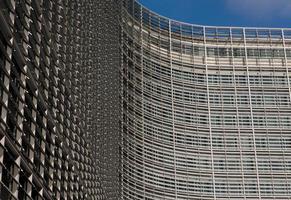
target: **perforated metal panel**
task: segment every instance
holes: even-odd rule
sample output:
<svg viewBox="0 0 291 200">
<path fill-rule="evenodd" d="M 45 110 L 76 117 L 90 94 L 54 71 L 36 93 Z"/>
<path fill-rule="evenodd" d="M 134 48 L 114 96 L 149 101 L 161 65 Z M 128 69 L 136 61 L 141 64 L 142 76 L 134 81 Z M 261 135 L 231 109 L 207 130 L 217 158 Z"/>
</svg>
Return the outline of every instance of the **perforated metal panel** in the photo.
<svg viewBox="0 0 291 200">
<path fill-rule="evenodd" d="M 119 70 L 119 48 L 110 44 L 117 44 L 119 33 L 118 19 L 119 6 L 117 1 L 73 0 L 0 0 L 0 111 L 1 115 L 0 144 L 0 200 L 21 199 L 117 199 L 119 193 L 118 174 L 119 157 L 118 150 L 118 103 Z M 114 32 L 104 34 L 110 24 Z M 110 79 L 110 84 L 104 84 Z"/>
</svg>

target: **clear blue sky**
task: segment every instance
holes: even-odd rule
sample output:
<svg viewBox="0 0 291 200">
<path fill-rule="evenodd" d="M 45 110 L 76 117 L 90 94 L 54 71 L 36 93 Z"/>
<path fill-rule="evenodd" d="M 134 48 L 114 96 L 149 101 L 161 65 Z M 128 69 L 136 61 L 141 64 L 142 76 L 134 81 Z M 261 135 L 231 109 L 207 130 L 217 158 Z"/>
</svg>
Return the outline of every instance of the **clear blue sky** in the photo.
<svg viewBox="0 0 291 200">
<path fill-rule="evenodd" d="M 201 25 L 244 26 L 255 27 L 253 26 L 264 27 L 286 27 L 291 28 L 291 0 L 139 0 L 140 3 L 154 11 L 164 16 L 177 20 Z"/>
</svg>

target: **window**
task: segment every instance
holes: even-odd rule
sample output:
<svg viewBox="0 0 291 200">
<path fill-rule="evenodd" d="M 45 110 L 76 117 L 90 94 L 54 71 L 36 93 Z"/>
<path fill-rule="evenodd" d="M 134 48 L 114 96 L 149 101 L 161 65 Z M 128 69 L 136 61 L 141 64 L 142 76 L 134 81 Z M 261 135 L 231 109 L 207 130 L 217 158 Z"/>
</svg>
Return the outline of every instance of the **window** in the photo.
<svg viewBox="0 0 291 200">
<path fill-rule="evenodd" d="M 245 55 L 245 50 L 241 48 L 234 48 L 233 51 L 233 56 L 236 57 L 244 57 Z"/>
</svg>

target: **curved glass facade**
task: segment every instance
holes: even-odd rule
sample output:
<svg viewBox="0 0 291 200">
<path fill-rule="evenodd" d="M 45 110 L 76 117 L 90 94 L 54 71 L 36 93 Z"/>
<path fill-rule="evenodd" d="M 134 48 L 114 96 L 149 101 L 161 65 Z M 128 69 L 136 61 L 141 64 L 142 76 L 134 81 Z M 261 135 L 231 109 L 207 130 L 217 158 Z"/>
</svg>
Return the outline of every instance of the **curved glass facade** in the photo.
<svg viewBox="0 0 291 200">
<path fill-rule="evenodd" d="M 289 199 L 291 195 L 291 126 L 290 83 L 291 51 L 291 29 L 240 28 L 199 26 L 182 23 L 160 16 L 145 8 L 133 0 L 123 0 L 121 27 L 122 69 L 122 124 L 121 165 L 122 199 L 200 199 Z"/>
</svg>

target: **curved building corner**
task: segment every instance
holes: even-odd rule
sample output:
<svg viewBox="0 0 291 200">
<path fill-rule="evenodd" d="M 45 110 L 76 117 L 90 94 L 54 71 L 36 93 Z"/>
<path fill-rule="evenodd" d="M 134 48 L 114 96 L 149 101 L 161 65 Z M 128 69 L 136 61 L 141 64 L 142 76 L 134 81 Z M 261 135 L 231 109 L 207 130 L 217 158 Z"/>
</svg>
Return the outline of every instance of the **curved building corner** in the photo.
<svg viewBox="0 0 291 200">
<path fill-rule="evenodd" d="M 122 199 L 195 199 L 200 200 L 221 199 L 290 199 L 291 187 L 291 152 L 290 148 L 291 142 L 290 72 L 291 62 L 291 29 L 223 27 L 217 27 L 193 25 L 175 21 L 161 16 L 147 9 L 135 1 L 124 0 L 122 11 L 122 68 L 123 88 L 122 109 L 123 113 L 121 154 L 122 158 L 121 176 L 122 180 Z"/>
</svg>

